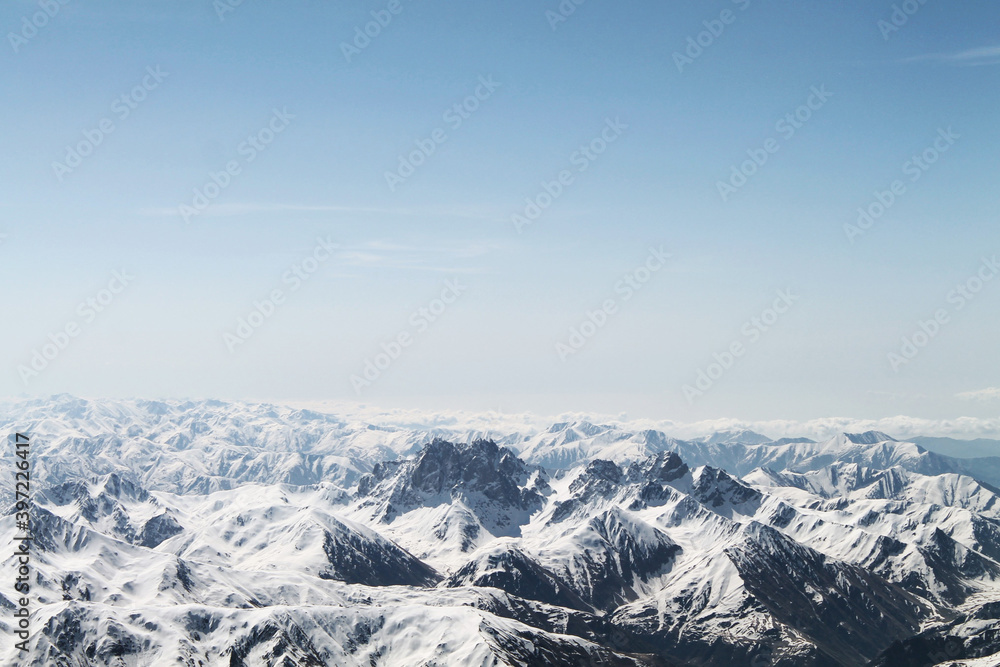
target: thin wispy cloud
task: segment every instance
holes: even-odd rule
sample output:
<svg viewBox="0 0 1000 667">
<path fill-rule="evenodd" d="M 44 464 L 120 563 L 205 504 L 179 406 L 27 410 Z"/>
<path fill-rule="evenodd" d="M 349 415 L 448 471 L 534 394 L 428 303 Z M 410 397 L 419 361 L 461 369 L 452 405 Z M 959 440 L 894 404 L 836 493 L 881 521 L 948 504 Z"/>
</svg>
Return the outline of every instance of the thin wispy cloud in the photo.
<svg viewBox="0 0 1000 667">
<path fill-rule="evenodd" d="M 225 203 L 213 205 L 202 213 L 207 217 L 225 217 L 259 213 L 304 212 L 369 213 L 394 214 L 403 214 L 401 210 L 383 208 L 354 206 L 310 205 L 276 204 L 243 202 L 245 203 Z M 138 214 L 149 217 L 180 217 L 180 210 L 176 207 L 150 207 L 137 210 Z"/>
<path fill-rule="evenodd" d="M 358 244 L 341 246 L 340 252 L 334 255 L 339 264 L 358 268 L 377 269 L 390 269 L 452 273 L 483 273 L 483 268 L 476 266 L 470 266 L 464 261 L 479 258 L 499 248 L 499 244 L 469 243 L 442 244 L 425 246 L 400 244 L 381 240 L 374 240 Z"/>
<path fill-rule="evenodd" d="M 475 243 L 421 246 L 417 245 L 408 245 L 381 240 L 374 240 L 355 246 L 343 246 L 345 250 L 356 249 L 389 252 L 412 253 L 432 253 L 463 258 L 479 257 L 501 248 L 501 244 L 496 242 L 486 243 Z"/>
<path fill-rule="evenodd" d="M 480 267 L 464 267 L 429 261 L 425 258 L 415 257 L 402 257 L 354 251 L 335 254 L 335 258 L 341 265 L 367 269 L 389 269 L 446 273 L 460 273 L 467 274 L 484 272 Z"/>
<path fill-rule="evenodd" d="M 1000 45 L 981 47 L 953 53 L 941 53 L 925 54 L 906 58 L 901 62 L 934 62 L 965 66 L 995 65 L 1000 63 Z"/>
<path fill-rule="evenodd" d="M 973 391 L 963 392 L 956 395 L 957 398 L 964 400 L 984 402 L 1000 400 L 1000 387 L 991 387 L 985 389 Z"/>
<path fill-rule="evenodd" d="M 336 213 L 348 215 L 376 215 L 400 217 L 435 217 L 469 219 L 490 222 L 505 221 L 504 217 L 498 213 L 495 214 L 476 207 L 462 206 L 432 207 L 386 207 L 351 205 L 310 205 L 279 203 L 242 202 L 212 204 L 199 215 L 206 217 L 230 217 L 255 214 L 280 213 Z M 148 207 L 137 210 L 137 214 L 146 217 L 181 217 L 180 208 L 176 207 Z"/>
</svg>

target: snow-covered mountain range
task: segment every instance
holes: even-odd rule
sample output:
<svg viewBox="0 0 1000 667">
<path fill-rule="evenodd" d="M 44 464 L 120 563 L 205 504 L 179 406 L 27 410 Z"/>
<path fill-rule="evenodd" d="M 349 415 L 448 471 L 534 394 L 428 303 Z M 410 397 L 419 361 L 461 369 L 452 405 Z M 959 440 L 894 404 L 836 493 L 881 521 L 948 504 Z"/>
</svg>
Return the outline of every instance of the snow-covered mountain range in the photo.
<svg viewBox="0 0 1000 667">
<path fill-rule="evenodd" d="M 554 423 L 549 428 L 497 431 L 385 426 L 308 410 L 228 402 L 91 401 L 63 396 L 3 403 L 3 429 L 31 433 L 35 548 L 31 592 L 34 608 L 31 660 L 18 655 L 11 640 L 0 646 L 0 660 L 11 665 L 315 665 L 427 667 L 449 665 L 872 666 L 1000 665 L 1000 458 L 954 459 L 878 432 L 844 433 L 819 443 L 806 438 L 773 440 L 750 431 L 732 431 L 695 439 L 676 439 L 661 431 L 581 422 Z M 13 589 L 0 592 L 0 630 L 12 636 Z M 16 531 L 12 510 L 0 522 L 10 544 Z M 10 511 L 13 487 L 5 484 L 0 496 Z"/>
</svg>

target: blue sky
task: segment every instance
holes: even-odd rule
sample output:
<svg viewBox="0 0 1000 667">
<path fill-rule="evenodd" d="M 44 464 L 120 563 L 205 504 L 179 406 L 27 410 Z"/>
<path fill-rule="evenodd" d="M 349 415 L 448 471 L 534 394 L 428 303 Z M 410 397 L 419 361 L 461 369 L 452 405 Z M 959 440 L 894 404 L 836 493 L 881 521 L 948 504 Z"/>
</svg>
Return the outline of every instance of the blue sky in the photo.
<svg viewBox="0 0 1000 667">
<path fill-rule="evenodd" d="M 221 14 L 211 1 L 115 3 L 67 0 L 33 31 L 23 23 L 44 10 L 37 2 L 6 2 L 0 11 L 3 107 L 0 277 L 3 283 L 3 394 L 356 400 L 384 406 L 595 412 L 681 420 L 913 416 L 941 418 L 998 414 L 1000 280 L 988 281 L 969 299 L 955 295 L 1000 249 L 998 233 L 1000 5 L 927 1 L 903 22 L 890 2 L 583 2 L 563 21 L 553 22 L 559 2 L 433 3 L 410 0 L 351 3 L 246 1 Z M 565 172 L 568 182 L 537 219 L 517 231 L 511 217 L 520 214 Z M 275 289 L 285 297 L 245 340 L 228 338 Z M 881 197 L 887 201 L 895 180 L 902 187 L 885 214 L 859 235 L 844 230 Z M 392 189 L 385 175 L 428 140 L 435 150 Z M 571 334 L 610 299 L 614 310 L 577 351 Z M 660 248 L 670 255 L 639 290 L 620 288 Z M 936 332 L 903 364 L 904 343 L 943 310 Z M 198 215 L 182 215 L 214 176 L 227 183 Z M 363 49 L 344 54 L 374 13 L 386 23 Z M 723 200 L 719 187 L 737 167 L 753 173 Z M 68 169 L 67 150 L 97 138 L 92 153 Z M 288 273 L 312 256 L 316 270 L 296 288 Z M 376 358 L 400 334 L 411 341 L 395 358 Z M 785 313 L 768 313 L 781 289 L 795 296 Z M 744 346 L 728 368 L 710 368 L 736 344 Z M 116 270 L 131 276 L 119 293 L 108 289 Z M 438 303 L 448 281 L 458 281 L 460 296 Z M 778 123 L 797 111 L 802 119 L 792 135 Z M 906 163 L 925 152 L 936 160 L 924 169 Z M 89 320 L 87 298 L 109 301 Z M 80 329 L 62 348 L 60 332 L 75 323 Z M 766 331 L 749 321 L 779 315 Z M 418 312 L 444 307 L 432 322 Z M 338 249 L 316 251 L 319 238 Z"/>
</svg>

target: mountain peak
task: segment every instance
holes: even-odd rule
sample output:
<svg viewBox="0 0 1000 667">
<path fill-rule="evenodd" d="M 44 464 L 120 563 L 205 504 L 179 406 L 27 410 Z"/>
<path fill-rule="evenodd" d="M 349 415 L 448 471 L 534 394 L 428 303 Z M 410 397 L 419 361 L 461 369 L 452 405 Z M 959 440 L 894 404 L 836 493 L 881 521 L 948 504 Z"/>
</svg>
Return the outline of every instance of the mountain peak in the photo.
<svg viewBox="0 0 1000 667">
<path fill-rule="evenodd" d="M 856 444 L 875 444 L 886 441 L 897 442 L 896 439 L 880 431 L 871 430 L 861 433 L 846 433 L 844 434 L 847 439 Z"/>
<path fill-rule="evenodd" d="M 718 431 L 703 439 L 704 443 L 709 445 L 718 444 L 765 444 L 773 441 L 766 436 L 747 429 L 729 429 L 731 430 Z"/>
<path fill-rule="evenodd" d="M 383 520 L 390 522 L 401 512 L 418 507 L 436 507 L 457 502 L 464 503 L 488 529 L 504 534 L 526 521 L 528 516 L 542 505 L 543 499 L 538 490 L 547 487 L 545 479 L 532 475 L 533 471 L 509 449 L 500 447 L 492 440 L 479 440 L 469 443 L 455 443 L 437 439 L 425 445 L 414 459 L 376 466 L 372 473 L 361 478 L 356 493 L 368 503 L 380 508 Z"/>
<path fill-rule="evenodd" d="M 669 451 L 658 453 L 658 454 L 645 460 L 633 463 L 629 468 L 629 477 L 634 480 L 644 479 L 659 482 L 672 482 L 690 472 L 688 467 L 676 452 Z"/>
</svg>

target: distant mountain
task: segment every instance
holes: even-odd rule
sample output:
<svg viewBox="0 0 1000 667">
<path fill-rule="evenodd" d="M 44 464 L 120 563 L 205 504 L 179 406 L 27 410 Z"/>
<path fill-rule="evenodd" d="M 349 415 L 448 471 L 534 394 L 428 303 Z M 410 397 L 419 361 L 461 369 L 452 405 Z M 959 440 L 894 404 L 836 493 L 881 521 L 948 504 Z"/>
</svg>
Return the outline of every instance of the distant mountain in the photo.
<svg viewBox="0 0 1000 667">
<path fill-rule="evenodd" d="M 863 433 L 844 433 L 843 437 L 854 444 L 867 445 L 873 445 L 885 442 L 898 442 L 897 440 L 882 432 L 878 431 L 868 431 Z"/>
<path fill-rule="evenodd" d="M 764 444 L 772 442 L 770 438 L 746 429 L 721 431 L 700 440 L 700 441 L 710 445 L 719 444 L 742 444 L 753 445 Z"/>
<path fill-rule="evenodd" d="M 971 459 L 980 458 L 1000 457 L 1000 440 L 985 439 L 963 440 L 941 437 L 914 437 L 913 442 L 926 449 L 950 457 Z"/>
<path fill-rule="evenodd" d="M 598 458 L 623 463 L 638 460 L 667 451 L 677 452 L 689 465 L 713 465 L 737 475 L 744 475 L 759 467 L 800 471 L 816 470 L 836 462 L 853 462 L 873 468 L 882 469 L 897 466 L 925 474 L 953 473 L 969 475 L 1000 488 L 1000 456 L 970 460 L 941 455 L 910 442 L 899 441 L 882 432 L 843 433 L 819 443 L 807 438 L 786 438 L 775 441 L 749 431 L 726 431 L 696 440 L 674 439 L 658 431 L 629 431 L 610 426 L 596 427 L 587 423 L 554 424 L 546 433 L 528 439 L 520 449 L 521 455 L 527 462 L 546 467 L 573 467 Z"/>
</svg>

